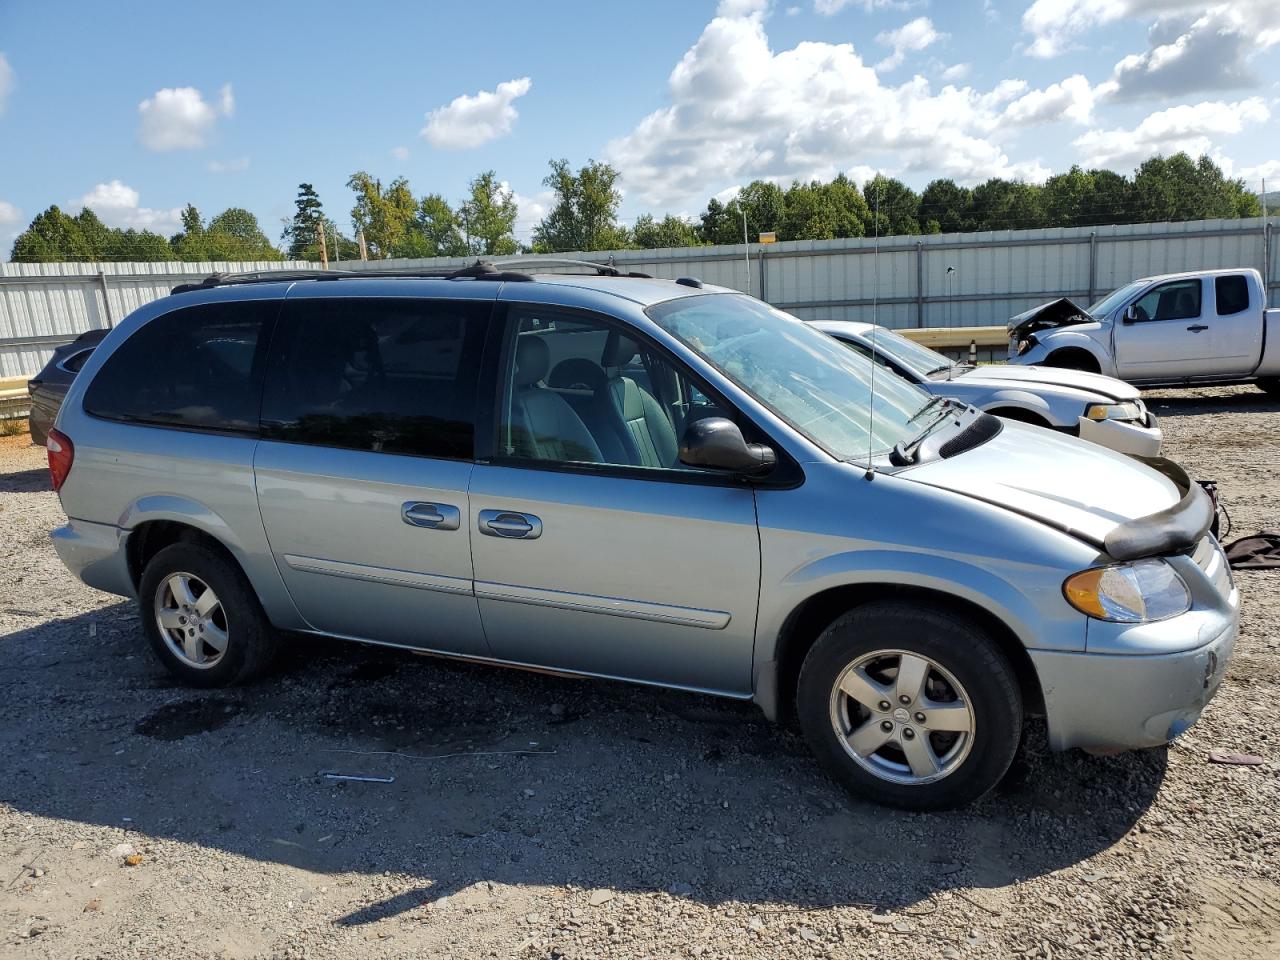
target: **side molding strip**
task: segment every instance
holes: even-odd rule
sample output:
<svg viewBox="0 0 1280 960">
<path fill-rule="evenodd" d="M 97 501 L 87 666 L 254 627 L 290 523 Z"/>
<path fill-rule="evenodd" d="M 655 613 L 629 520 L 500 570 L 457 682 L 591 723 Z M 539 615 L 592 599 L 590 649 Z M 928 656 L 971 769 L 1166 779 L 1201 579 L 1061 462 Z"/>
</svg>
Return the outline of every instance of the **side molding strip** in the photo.
<svg viewBox="0 0 1280 960">
<path fill-rule="evenodd" d="M 717 630 L 725 629 L 732 617 L 729 613 L 611 597 L 607 597 L 481 581 L 476 581 L 474 594 L 481 599 L 497 600 L 614 616 Z"/>
<path fill-rule="evenodd" d="M 472 583 L 469 579 L 432 574 L 286 554 L 284 558 L 291 569 L 301 572 L 329 575 L 344 578 L 454 594 L 473 594 Z"/>
</svg>

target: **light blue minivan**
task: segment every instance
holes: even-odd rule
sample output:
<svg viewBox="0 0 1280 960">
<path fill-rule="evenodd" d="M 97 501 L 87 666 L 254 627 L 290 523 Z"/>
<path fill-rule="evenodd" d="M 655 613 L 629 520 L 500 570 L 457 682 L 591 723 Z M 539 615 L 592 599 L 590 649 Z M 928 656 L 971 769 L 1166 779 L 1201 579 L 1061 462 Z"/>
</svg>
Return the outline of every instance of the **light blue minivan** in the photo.
<svg viewBox="0 0 1280 960">
<path fill-rule="evenodd" d="M 215 277 L 140 308 L 112 330 L 75 379 L 48 443 L 52 474 L 69 522 L 52 533 L 63 562 L 93 588 L 138 598 L 146 637 L 164 666 L 190 685 L 221 686 L 261 675 L 283 633 L 333 636 L 456 657 L 654 684 L 755 701 L 771 718 L 797 717 L 818 758 L 850 789 L 881 802 L 921 809 L 961 805 L 991 790 L 1012 763 L 1027 715 L 1044 715 L 1052 747 L 1108 750 L 1162 745 L 1194 722 L 1217 688 L 1236 637 L 1239 603 L 1203 491 L 1169 460 L 1139 460 L 928 395 L 796 319 L 747 296 L 687 279 L 663 281 L 587 264 L 579 273 L 535 273 L 484 263 L 431 277 L 306 272 Z"/>
</svg>

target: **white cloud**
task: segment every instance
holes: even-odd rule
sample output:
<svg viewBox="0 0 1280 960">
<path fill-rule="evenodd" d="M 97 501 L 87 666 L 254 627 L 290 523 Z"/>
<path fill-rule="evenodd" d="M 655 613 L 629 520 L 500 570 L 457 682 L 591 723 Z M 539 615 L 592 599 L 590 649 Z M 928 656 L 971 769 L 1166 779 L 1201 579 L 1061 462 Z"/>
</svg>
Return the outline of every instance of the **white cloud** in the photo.
<svg viewBox="0 0 1280 960">
<path fill-rule="evenodd" d="M 622 171 L 625 182 L 643 204 L 666 209 L 699 208 L 707 196 L 727 186 L 756 179 L 827 178 L 858 163 L 896 175 L 907 173 L 950 177 L 970 183 L 997 176 L 1042 179 L 1049 172 L 1035 160 L 1014 164 L 995 140 L 1006 103 L 1027 92 L 1025 81 L 1008 80 L 985 92 L 949 84 L 936 92 L 922 76 L 898 86 L 887 86 L 849 43 L 805 42 L 776 54 L 770 47 L 759 13 L 743 17 L 716 16 L 672 71 L 668 81 L 670 105 L 646 115 L 630 133 L 609 143 L 605 157 Z"/>
<path fill-rule="evenodd" d="M 22 219 L 21 210 L 11 203 L 4 201 L 0 201 L 0 225 L 18 222 Z"/>
<path fill-rule="evenodd" d="M 881 32 L 876 37 L 876 42 L 891 48 L 892 54 L 874 67 L 878 71 L 886 71 L 894 69 L 902 63 L 908 53 L 921 51 L 938 41 L 946 39 L 948 35 L 937 31 L 929 17 L 919 17 L 894 30 Z"/>
<path fill-rule="evenodd" d="M 396 146 L 390 152 L 392 157 L 402 162 L 408 159 L 410 152 L 408 148 L 404 146 Z"/>
<path fill-rule="evenodd" d="M 4 53 L 0 51 L 0 115 L 3 115 L 8 97 L 15 85 L 14 73 Z"/>
<path fill-rule="evenodd" d="M 212 160 L 206 165 L 209 171 L 215 173 L 237 173 L 242 172 L 248 169 L 250 165 L 250 158 L 245 156 L 224 161 Z"/>
<path fill-rule="evenodd" d="M 116 179 L 106 183 L 100 183 L 77 201 L 73 202 L 72 207 L 90 208 L 106 225 L 111 227 L 145 229 L 165 234 L 178 230 L 180 223 L 181 208 L 162 210 L 141 207 L 139 192 Z"/>
<path fill-rule="evenodd" d="M 1238 175 L 1247 181 L 1250 187 L 1254 186 L 1255 182 L 1265 179 L 1274 181 L 1276 188 L 1280 188 L 1280 160 L 1269 160 L 1254 166 L 1246 167 L 1240 170 Z"/>
<path fill-rule="evenodd" d="M 140 102 L 138 109 L 140 117 L 138 136 L 143 145 L 154 151 L 167 151 L 179 149 L 196 149 L 205 146 L 220 116 L 229 117 L 234 111 L 234 99 L 231 87 L 228 83 L 222 87 L 219 93 L 216 106 L 206 101 L 197 89 L 190 87 L 160 89 L 153 97 Z"/>
<path fill-rule="evenodd" d="M 434 146 L 445 149 L 461 149 L 477 147 L 509 133 L 518 115 L 514 101 L 528 93 L 531 87 L 531 78 L 524 77 L 498 84 L 494 91 L 481 91 L 473 96 L 461 95 L 447 105 L 431 111 L 427 116 L 427 123 L 420 134 Z"/>
<path fill-rule="evenodd" d="M 1154 154 L 1168 155 L 1183 150 L 1194 157 L 1206 153 L 1222 163 L 1230 164 L 1217 151 L 1217 138 L 1240 133 L 1249 124 L 1266 122 L 1270 117 L 1270 111 L 1262 99 L 1255 97 L 1232 103 L 1213 101 L 1182 105 L 1150 114 L 1132 129 L 1091 130 L 1073 141 L 1084 163 L 1091 167 L 1102 167 L 1126 172 Z"/>
<path fill-rule="evenodd" d="M 967 63 L 958 63 L 947 67 L 940 73 L 940 79 L 945 83 L 954 83 L 963 80 L 971 71 L 971 64 Z"/>
<path fill-rule="evenodd" d="M 816 12 L 822 15 L 831 16 L 850 6 L 856 7 L 868 13 L 878 9 L 890 9 L 903 10 L 919 4 L 925 0 L 814 0 L 814 7 Z"/>
<path fill-rule="evenodd" d="M 517 216 L 514 227 L 514 235 L 522 243 L 530 242 L 534 228 L 541 222 L 555 202 L 555 192 L 549 189 L 540 191 L 532 196 L 526 196 L 514 191 L 506 181 L 500 184 L 503 193 L 512 197 L 517 205 Z"/>
<path fill-rule="evenodd" d="M 1090 122 L 1097 94 L 1084 75 L 1076 74 L 1046 88 L 1028 92 L 1009 103 L 1003 114 L 1003 119 L 1011 124 L 1022 125 L 1068 120 L 1082 125 Z"/>
</svg>

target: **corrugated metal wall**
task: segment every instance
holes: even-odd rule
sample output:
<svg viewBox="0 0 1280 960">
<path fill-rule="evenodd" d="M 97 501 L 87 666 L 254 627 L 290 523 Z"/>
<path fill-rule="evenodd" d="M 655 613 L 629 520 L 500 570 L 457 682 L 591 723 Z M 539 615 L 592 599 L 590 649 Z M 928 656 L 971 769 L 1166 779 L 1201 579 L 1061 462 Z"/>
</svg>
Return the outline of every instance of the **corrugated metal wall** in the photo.
<svg viewBox="0 0 1280 960">
<path fill-rule="evenodd" d="M 1264 222 L 1260 219 L 884 238 L 878 244 L 872 239 L 793 242 L 751 246 L 749 267 L 742 245 L 566 254 L 596 261 L 612 255 L 620 267 L 668 278 L 696 276 L 706 282 L 746 290 L 805 319 L 873 319 L 892 327 L 977 326 L 1002 323 L 1010 316 L 1052 298 L 1067 296 L 1085 303 L 1133 279 L 1162 273 L 1223 267 L 1255 267 L 1269 279 L 1271 304 L 1280 304 L 1280 218 L 1270 218 L 1270 265 L 1263 264 Z M 42 366 L 54 346 L 86 330 L 108 326 L 142 304 L 168 293 L 175 283 L 204 277 L 213 272 L 315 267 L 305 263 L 202 263 L 9 264 L 0 264 L 0 379 L 31 374 Z M 428 267 L 459 264 L 464 261 L 438 259 L 341 263 L 342 268 Z"/>
</svg>

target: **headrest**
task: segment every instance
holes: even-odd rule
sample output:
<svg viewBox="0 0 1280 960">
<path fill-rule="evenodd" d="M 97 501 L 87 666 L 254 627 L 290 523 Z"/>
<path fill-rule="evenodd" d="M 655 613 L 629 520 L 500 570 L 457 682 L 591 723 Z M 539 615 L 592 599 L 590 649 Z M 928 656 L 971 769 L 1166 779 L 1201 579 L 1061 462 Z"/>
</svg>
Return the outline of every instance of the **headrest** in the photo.
<svg viewBox="0 0 1280 960">
<path fill-rule="evenodd" d="M 615 331 L 610 331 L 607 337 L 602 358 L 602 365 L 607 368 L 620 367 L 630 362 L 640 352 L 636 341 L 621 335 Z"/>
<path fill-rule="evenodd" d="M 552 369 L 548 382 L 549 386 L 556 388 L 582 389 L 594 391 L 606 382 L 607 376 L 604 370 L 597 364 L 585 358 L 571 357 L 560 362 Z"/>
<path fill-rule="evenodd" d="M 546 377 L 550 364 L 550 350 L 544 339 L 536 335 L 520 335 L 517 341 L 515 379 L 516 386 L 522 388 L 529 387 Z"/>
</svg>

